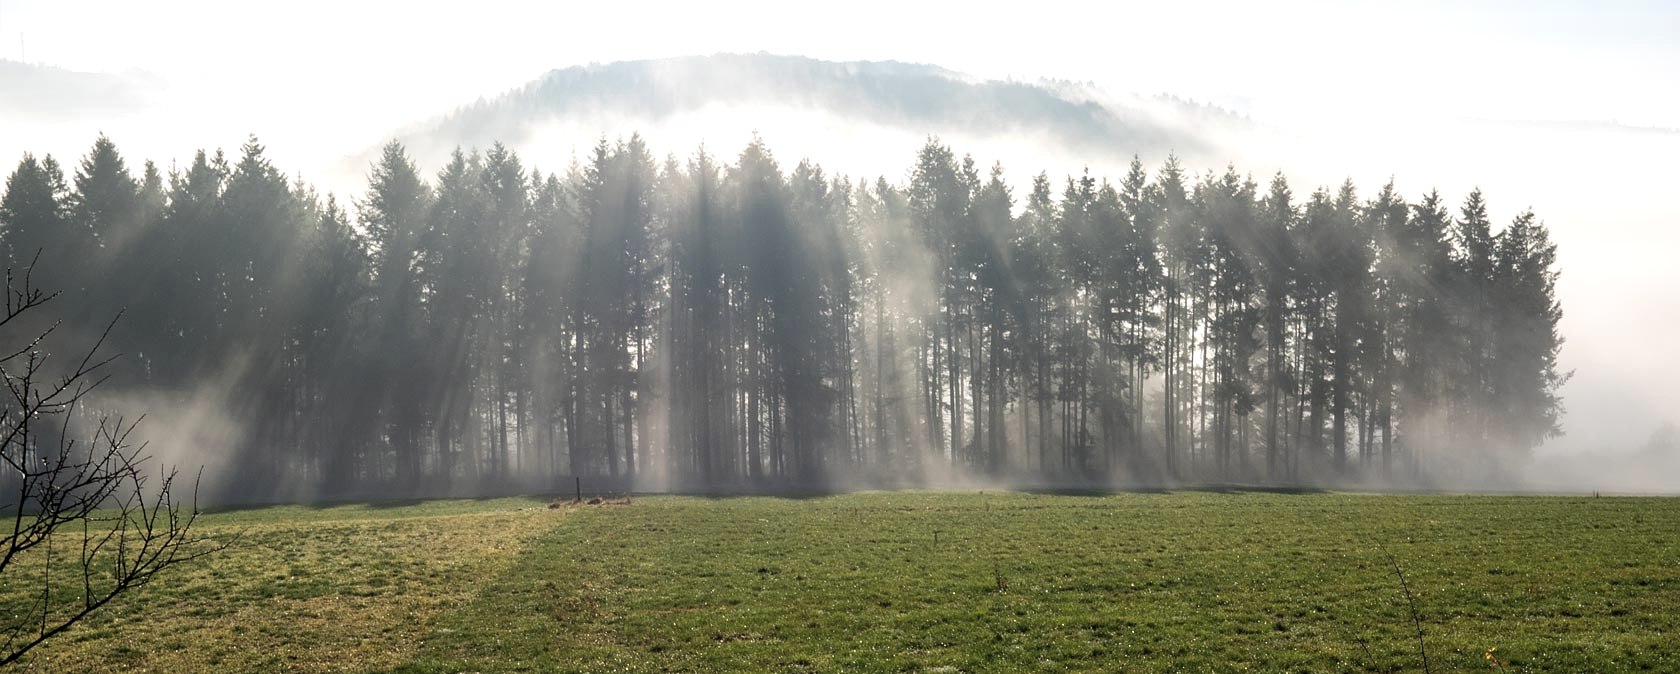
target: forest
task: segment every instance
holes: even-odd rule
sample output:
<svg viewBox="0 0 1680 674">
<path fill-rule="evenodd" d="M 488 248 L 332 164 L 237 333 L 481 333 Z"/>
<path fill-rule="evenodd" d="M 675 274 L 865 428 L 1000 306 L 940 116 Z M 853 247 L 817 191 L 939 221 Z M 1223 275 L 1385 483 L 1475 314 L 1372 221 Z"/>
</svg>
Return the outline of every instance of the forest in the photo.
<svg viewBox="0 0 1680 674">
<path fill-rule="evenodd" d="M 226 457 L 215 497 L 242 500 L 419 496 L 571 490 L 574 478 L 627 490 L 817 490 L 973 484 L 1060 486 L 1501 484 L 1502 476 L 1561 426 L 1556 247 L 1536 214 L 1524 210 L 1499 227 L 1479 189 L 1454 204 L 1432 191 L 1410 200 L 1391 183 L 1364 193 L 1350 181 L 1298 195 L 1282 173 L 1260 182 L 1234 167 L 1199 174 L 1171 158 L 1153 168 L 1136 159 L 1122 177 L 1039 175 L 1024 187 L 931 137 L 901 179 L 835 176 L 808 159 L 788 169 L 758 140 L 731 159 L 700 151 L 657 159 L 641 137 L 603 141 L 558 172 L 528 167 L 505 145 L 456 153 L 433 175 L 393 141 L 368 169 L 366 191 L 340 201 L 275 167 L 254 137 L 233 157 L 201 150 L 182 167 L 132 166 L 103 135 L 74 167 L 24 154 L 0 197 L 0 237 L 14 282 L 58 292 L 56 345 L 77 354 L 105 332 L 115 374 L 80 417 L 213 406 L 234 428 L 215 446 L 168 454 L 189 467 L 198 451 Z M 169 450 L 171 428 L 141 426 L 158 450 Z M 36 326 L 4 326 L 12 342 Z"/>
</svg>

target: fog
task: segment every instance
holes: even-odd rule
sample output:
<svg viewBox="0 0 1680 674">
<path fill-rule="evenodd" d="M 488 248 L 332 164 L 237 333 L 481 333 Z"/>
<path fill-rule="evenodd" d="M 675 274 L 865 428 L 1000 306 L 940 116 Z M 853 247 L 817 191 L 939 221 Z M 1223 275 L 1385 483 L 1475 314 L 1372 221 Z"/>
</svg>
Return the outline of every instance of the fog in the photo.
<svg viewBox="0 0 1680 674">
<path fill-rule="evenodd" d="M 1366 185 L 1387 173 L 1411 196 L 1436 186 L 1452 201 L 1476 185 L 1487 191 L 1496 213 L 1531 208 L 1549 224 L 1558 246 L 1562 275 L 1558 291 L 1565 311 L 1561 330 L 1567 341 L 1560 357 L 1563 368 L 1576 376 L 1563 390 L 1568 411 L 1564 421 L 1565 435 L 1542 446 L 1540 454 L 1629 451 L 1680 414 L 1680 398 L 1671 384 L 1680 367 L 1669 359 L 1655 358 L 1680 322 L 1680 311 L 1668 296 L 1680 277 L 1660 259 L 1680 241 L 1680 206 L 1659 196 L 1673 179 L 1664 176 L 1660 158 L 1680 150 L 1680 133 L 1607 124 L 1547 124 L 1465 121 L 1422 127 L 1414 135 L 1377 133 L 1377 128 L 1364 127 L 1374 139 L 1386 136 L 1393 141 L 1337 150 L 1327 145 L 1319 152 L 1360 170 L 1352 175 Z M 1390 167 L 1375 166 L 1386 158 Z"/>
<path fill-rule="evenodd" d="M 1563 345 L 1559 366 L 1575 375 L 1564 388 L 1563 434 L 1536 448 L 1523 486 L 1545 490 L 1678 491 L 1671 427 L 1680 417 L 1680 362 L 1664 357 L 1680 316 L 1670 292 L 1680 285 L 1680 269 L 1662 259 L 1680 243 L 1680 204 L 1671 197 L 1680 138 L 1670 78 L 1676 49 L 1650 37 L 1652 18 L 1638 13 L 1586 22 L 1578 39 L 1543 54 L 1517 31 L 1480 33 L 1484 47 L 1457 46 L 1407 62 L 1383 61 L 1370 73 L 1344 59 L 1293 46 L 1237 72 L 1288 64 L 1300 67 L 1259 78 L 1295 94 L 1269 95 L 1212 72 L 1207 63 L 1239 62 L 1254 38 L 1234 38 L 1229 52 L 1158 68 L 1135 61 L 1126 68 L 1093 66 L 1089 44 L 1009 65 L 954 48 L 948 61 L 932 46 L 862 57 L 930 61 L 970 84 L 1014 78 L 1074 103 L 1100 106 L 1158 141 L 1130 149 L 1072 141 L 1061 123 L 992 125 L 860 114 L 799 101 L 755 99 L 750 78 L 738 79 L 728 94 L 689 100 L 675 110 L 644 111 L 608 103 L 519 120 L 518 137 L 461 138 L 447 131 L 452 112 L 489 103 L 551 69 L 622 58 L 774 48 L 798 37 L 782 34 L 756 42 L 736 32 L 702 45 L 664 34 L 645 37 L 630 54 L 586 43 L 558 56 L 520 43 L 505 67 L 453 65 L 379 38 L 369 44 L 413 57 L 413 64 L 335 47 L 326 55 L 289 60 L 304 10 L 258 37 L 250 55 L 199 55 L 180 45 L 190 28 L 165 29 L 152 57 L 138 33 L 158 24 L 116 9 L 92 32 L 139 54 L 129 67 L 82 45 L 64 28 L 75 3 L 7 3 L 0 11 L 0 80 L 0 158 L 52 154 L 71 167 L 101 131 L 112 138 L 135 170 L 148 158 L 165 171 L 185 168 L 195 148 L 236 148 L 254 132 L 276 167 L 349 203 L 366 195 L 369 166 L 386 139 L 403 139 L 425 177 L 435 176 L 457 144 L 486 150 L 490 140 L 505 140 L 527 166 L 554 173 L 586 160 L 597 142 L 642 135 L 655 159 L 687 162 L 702 145 L 728 162 L 755 137 L 765 141 L 784 171 L 809 157 L 831 174 L 903 184 L 918 150 L 933 136 L 984 167 L 1001 162 L 1019 214 L 1033 176 L 1047 171 L 1059 194 L 1063 178 L 1086 170 L 1118 182 L 1135 152 L 1153 172 L 1171 151 L 1194 177 L 1232 165 L 1263 186 L 1276 171 L 1287 175 L 1298 197 L 1352 178 L 1366 199 L 1390 179 L 1409 202 L 1436 188 L 1453 210 L 1473 188 L 1486 192 L 1496 229 L 1527 208 L 1545 222 L 1558 246 Z M 162 459 L 216 470 L 232 459 L 217 449 L 238 430 L 223 387 L 208 385 L 190 395 L 191 405 L 155 404 L 141 391 L 112 405 L 147 409 Z M 378 16 L 354 9 L 324 33 L 350 42 L 372 31 Z M 255 17 L 195 5 L 211 35 L 223 36 Z M 1424 11 L 1377 40 L 1372 49 L 1404 43 L 1406 29 L 1453 22 Z M 1519 20 L 1520 11 L 1491 11 L 1479 21 L 1537 21 L 1539 31 L 1568 29 L 1549 14 Z M 1525 69 L 1488 54 L 1513 44 L 1545 57 Z M 1456 55 L 1492 74 L 1484 78 L 1445 77 Z M 1218 108 L 1187 108 L 1155 94 L 1214 101 Z M 1186 16 L 1139 9 L 1139 18 L 1182 22 Z M 819 40 L 810 51 L 833 59 L 850 56 Z M 1338 80 L 1371 79 L 1338 100 Z M 1123 50 L 1148 50 L 1161 38 L 1131 34 L 1138 43 Z M 14 47 L 21 32 L 30 39 L 28 65 Z M 1337 10 L 1317 21 L 1364 20 Z M 1447 30 L 1462 39 L 1478 24 L 1473 21 Z M 398 26 L 444 29 L 408 16 Z M 464 17 L 469 28 L 494 12 Z M 1236 31 L 1221 23 L 1212 35 Z M 1330 45 L 1352 48 L 1344 36 Z"/>
<path fill-rule="evenodd" d="M 1680 363 L 1648 355 L 1662 353 L 1680 319 L 1680 307 L 1669 296 L 1680 277 L 1663 259 L 1680 241 L 1680 204 L 1663 197 L 1673 177 L 1662 165 L 1680 149 L 1680 131 L 1598 123 L 1552 123 L 1521 121 L 1376 119 L 1336 124 L 1237 124 L 1172 118 L 1169 111 L 1146 109 L 1156 120 L 1207 141 L 1211 149 L 1182 158 L 1196 172 L 1222 170 L 1228 162 L 1260 180 L 1280 170 L 1302 191 L 1351 178 L 1369 190 L 1391 179 L 1410 200 L 1436 188 L 1454 205 L 1478 186 L 1488 194 L 1498 221 L 1530 207 L 1549 225 L 1560 250 L 1563 349 L 1562 369 L 1576 373 L 1565 389 L 1564 435 L 1544 443 L 1538 454 L 1630 453 L 1669 420 L 1680 418 L 1680 397 L 1670 383 L 1680 379 Z M 711 105 L 661 118 L 600 114 L 546 123 L 518 148 L 535 164 L 561 167 L 588 150 L 596 137 L 618 138 L 641 131 L 659 154 L 685 156 L 701 144 L 725 152 L 761 136 L 784 158 L 815 157 L 831 170 L 863 177 L 903 178 L 904 161 L 933 134 L 985 165 L 1001 161 L 1011 184 L 1021 187 L 1042 170 L 1057 178 L 1089 168 L 1096 175 L 1121 176 L 1132 156 L 1093 152 L 1053 141 L 1042 130 L 983 135 L 941 128 L 893 126 L 840 117 L 817 110 L 771 106 Z M 1111 105 L 1147 106 L 1149 99 L 1086 91 L 1081 92 Z M 435 166 L 448 150 L 436 146 L 429 154 Z M 1151 167 L 1165 158 L 1156 153 L 1142 156 Z"/>
</svg>

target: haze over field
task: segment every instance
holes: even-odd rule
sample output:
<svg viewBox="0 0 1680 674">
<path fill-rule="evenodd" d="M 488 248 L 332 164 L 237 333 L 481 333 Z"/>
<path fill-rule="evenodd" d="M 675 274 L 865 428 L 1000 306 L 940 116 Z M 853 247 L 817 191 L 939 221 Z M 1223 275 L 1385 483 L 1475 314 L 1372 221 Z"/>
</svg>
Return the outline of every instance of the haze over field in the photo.
<svg viewBox="0 0 1680 674">
<path fill-rule="evenodd" d="M 1367 198 L 1392 177 L 1401 196 L 1414 202 L 1433 187 L 1455 208 L 1475 186 L 1487 193 L 1496 227 L 1529 207 L 1548 225 L 1559 248 L 1562 369 L 1576 374 L 1564 389 L 1563 435 L 1541 446 L 1531 485 L 1542 488 L 1675 491 L 1679 446 L 1663 424 L 1680 420 L 1680 361 L 1664 357 L 1680 320 L 1680 268 L 1666 259 L 1680 244 L 1680 211 L 1671 159 L 1680 154 L 1680 49 L 1673 34 L 1680 12 L 1663 3 L 1490 3 L 1470 10 L 1408 2 L 1358 8 L 1299 2 L 1289 12 L 1220 3 L 1193 6 L 1039 7 L 1028 16 L 894 5 L 849 5 L 818 22 L 789 22 L 777 3 L 751 3 L 726 11 L 663 7 L 651 23 L 645 8 L 601 7 L 533 10 L 439 4 L 388 17 L 383 8 L 308 2 L 272 11 L 204 1 L 179 3 L 167 10 L 133 3 L 11 1 L 0 9 L 0 158 L 9 163 L 26 151 L 75 162 L 103 130 L 135 167 L 146 158 L 184 169 L 196 147 L 236 149 L 250 132 L 261 137 L 275 165 L 348 201 L 364 196 L 368 167 L 385 140 L 402 139 L 428 177 L 443 167 L 450 149 L 505 142 L 530 165 L 552 172 L 586 159 L 596 140 L 641 132 L 656 157 L 688 158 L 700 143 L 726 159 L 758 135 L 787 169 L 809 156 L 834 173 L 899 182 L 930 134 L 987 166 L 1001 160 L 1020 208 L 1033 175 L 1048 170 L 1055 185 L 1083 168 L 1118 180 L 1135 153 L 1152 170 L 1175 152 L 1194 176 L 1233 164 L 1263 185 L 1279 170 L 1300 195 L 1353 178 Z M 633 26 L 626 36 L 600 26 Z"/>
</svg>

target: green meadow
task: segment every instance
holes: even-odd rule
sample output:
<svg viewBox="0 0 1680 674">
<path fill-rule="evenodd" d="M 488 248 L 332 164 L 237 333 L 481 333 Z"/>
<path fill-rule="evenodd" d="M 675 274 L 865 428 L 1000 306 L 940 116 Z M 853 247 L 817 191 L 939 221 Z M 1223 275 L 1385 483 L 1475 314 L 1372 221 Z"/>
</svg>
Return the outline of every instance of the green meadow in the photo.
<svg viewBox="0 0 1680 674">
<path fill-rule="evenodd" d="M 210 513 L 199 520 L 200 533 L 236 541 L 221 554 L 173 569 L 25 657 L 22 671 L 281 672 L 1017 672 L 1424 672 L 1482 671 L 1502 665 L 1521 672 L 1680 672 L 1680 499 L 1174 491 L 1079 494 L 1000 492 L 864 493 L 806 498 L 650 496 L 619 504 L 550 506 L 536 498 L 251 508 Z M 0 589 L 13 600 L 25 590 L 21 573 Z"/>
</svg>

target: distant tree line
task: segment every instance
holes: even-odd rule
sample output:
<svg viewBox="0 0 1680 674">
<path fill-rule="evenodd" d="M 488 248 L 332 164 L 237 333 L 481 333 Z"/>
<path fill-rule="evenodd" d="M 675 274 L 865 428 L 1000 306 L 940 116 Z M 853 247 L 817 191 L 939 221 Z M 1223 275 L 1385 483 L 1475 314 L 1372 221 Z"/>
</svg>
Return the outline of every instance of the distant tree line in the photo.
<svg viewBox="0 0 1680 674">
<path fill-rule="evenodd" d="M 165 175 L 149 161 L 136 175 L 103 136 L 70 175 L 53 158 L 25 155 L 8 178 L 0 212 L 0 239 L 16 270 L 33 265 L 35 284 L 66 291 L 66 327 L 97 327 L 122 310 L 113 339 L 127 369 L 117 384 L 186 407 L 210 393 L 239 429 L 228 441 L 237 497 L 263 498 L 304 483 L 318 496 L 557 486 L 568 475 L 652 488 L 750 488 L 936 484 L 952 475 L 1057 484 L 1348 483 L 1367 478 L 1422 481 L 1432 475 L 1492 476 L 1560 428 L 1556 249 L 1544 225 L 1526 210 L 1496 232 L 1479 190 L 1454 210 L 1434 191 L 1410 203 L 1390 184 L 1362 199 L 1351 182 L 1298 197 L 1280 173 L 1263 187 L 1234 169 L 1195 175 L 1171 158 L 1151 172 L 1137 159 L 1117 182 L 1083 173 L 1056 182 L 1040 173 L 1019 197 L 1001 173 L 930 139 L 902 183 L 834 177 L 807 160 L 786 171 L 757 140 L 729 163 L 705 152 L 657 161 L 640 137 L 601 143 L 558 174 L 528 169 L 508 147 L 457 153 L 429 179 L 396 142 L 371 166 L 366 191 L 347 205 L 281 173 L 253 138 L 234 159 L 206 151 Z"/>
</svg>

